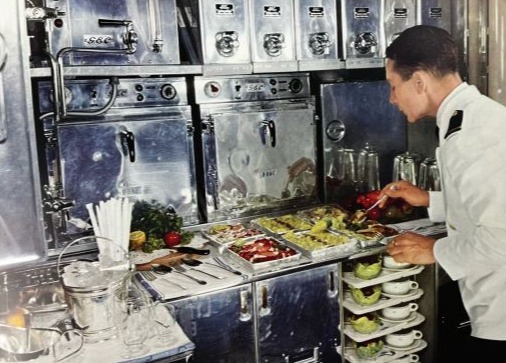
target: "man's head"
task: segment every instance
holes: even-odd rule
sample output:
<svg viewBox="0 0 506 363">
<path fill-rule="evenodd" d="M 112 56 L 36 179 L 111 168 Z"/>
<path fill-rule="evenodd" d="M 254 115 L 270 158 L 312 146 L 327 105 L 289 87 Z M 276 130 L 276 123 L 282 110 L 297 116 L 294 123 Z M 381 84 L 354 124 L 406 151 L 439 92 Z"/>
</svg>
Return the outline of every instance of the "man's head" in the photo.
<svg viewBox="0 0 506 363">
<path fill-rule="evenodd" d="M 435 116 L 441 102 L 456 86 L 462 82 L 458 73 L 458 49 L 456 43 L 449 33 L 440 28 L 423 25 L 419 25 L 405 30 L 387 47 L 386 52 L 387 61 L 386 66 L 387 79 L 391 86 L 390 101 L 398 107 L 408 118 L 411 123 L 419 119 L 428 116 Z"/>
</svg>

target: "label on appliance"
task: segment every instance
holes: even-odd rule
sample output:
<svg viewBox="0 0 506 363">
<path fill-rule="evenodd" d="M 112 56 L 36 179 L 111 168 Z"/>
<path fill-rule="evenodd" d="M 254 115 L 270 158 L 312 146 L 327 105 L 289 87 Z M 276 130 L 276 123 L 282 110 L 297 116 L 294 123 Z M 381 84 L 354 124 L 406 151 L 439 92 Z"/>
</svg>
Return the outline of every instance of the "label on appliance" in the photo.
<svg viewBox="0 0 506 363">
<path fill-rule="evenodd" d="M 407 18 L 408 14 L 408 9 L 406 8 L 394 8 L 394 18 L 401 18 L 403 19 Z"/>
<path fill-rule="evenodd" d="M 308 9 L 309 13 L 309 17 L 324 17 L 325 15 L 325 8 L 321 6 L 310 6 Z"/>
<path fill-rule="evenodd" d="M 234 15 L 235 10 L 234 9 L 234 5 L 232 4 L 215 4 L 215 7 L 216 15 L 222 16 L 221 15 L 231 16 L 229 15 Z"/>
<path fill-rule="evenodd" d="M 279 6 L 264 6 L 263 11 L 264 18 L 265 17 L 280 17 L 281 15 L 281 7 Z"/>
<path fill-rule="evenodd" d="M 354 8 L 354 18 L 358 19 L 369 18 L 370 16 L 370 11 L 369 7 L 358 7 Z"/>
<path fill-rule="evenodd" d="M 265 84 L 263 83 L 247 83 L 245 86 L 245 91 L 249 93 L 254 92 L 263 92 L 265 88 Z"/>
<path fill-rule="evenodd" d="M 429 9 L 429 17 L 432 18 L 441 18 L 442 16 L 442 12 L 443 12 L 441 7 L 432 7 L 430 8 Z"/>
<path fill-rule="evenodd" d="M 93 34 L 95 35 L 83 35 L 83 43 L 85 47 L 111 48 L 115 45 L 114 36 L 112 35 L 99 35 Z"/>
</svg>

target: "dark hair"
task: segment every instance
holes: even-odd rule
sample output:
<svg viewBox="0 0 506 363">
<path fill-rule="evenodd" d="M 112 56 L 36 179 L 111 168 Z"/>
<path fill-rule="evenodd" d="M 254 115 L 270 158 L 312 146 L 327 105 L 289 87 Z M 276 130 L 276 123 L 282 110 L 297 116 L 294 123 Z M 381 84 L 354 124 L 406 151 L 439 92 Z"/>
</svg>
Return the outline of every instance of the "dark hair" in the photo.
<svg viewBox="0 0 506 363">
<path fill-rule="evenodd" d="M 394 61 L 394 70 L 400 75 L 403 80 L 409 80 L 415 71 L 422 70 L 429 72 L 439 78 L 448 74 L 458 72 L 458 49 L 455 41 L 449 33 L 443 29 L 438 27 L 423 25 L 418 25 L 405 30 L 386 48 L 386 57 Z"/>
</svg>

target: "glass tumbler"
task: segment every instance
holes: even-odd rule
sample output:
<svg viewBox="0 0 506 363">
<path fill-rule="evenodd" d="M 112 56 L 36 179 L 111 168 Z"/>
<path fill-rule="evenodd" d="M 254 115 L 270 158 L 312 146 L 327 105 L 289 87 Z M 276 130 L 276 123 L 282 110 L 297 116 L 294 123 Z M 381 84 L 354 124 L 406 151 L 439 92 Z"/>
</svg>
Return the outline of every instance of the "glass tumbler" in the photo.
<svg viewBox="0 0 506 363">
<path fill-rule="evenodd" d="M 415 158 L 409 152 L 395 156 L 394 160 L 393 169 L 392 181 L 404 180 L 416 185 L 417 183 L 416 165 Z"/>
<path fill-rule="evenodd" d="M 423 189 L 429 191 L 441 191 L 441 184 L 440 175 L 436 159 L 432 158 L 426 158 L 420 165 L 419 173 L 418 186 Z"/>
<path fill-rule="evenodd" d="M 357 173 L 358 187 L 357 185 L 358 192 L 363 193 L 374 190 L 378 190 L 380 187 L 379 177 L 379 173 L 378 152 L 367 146 L 358 153 L 357 168 Z"/>
</svg>

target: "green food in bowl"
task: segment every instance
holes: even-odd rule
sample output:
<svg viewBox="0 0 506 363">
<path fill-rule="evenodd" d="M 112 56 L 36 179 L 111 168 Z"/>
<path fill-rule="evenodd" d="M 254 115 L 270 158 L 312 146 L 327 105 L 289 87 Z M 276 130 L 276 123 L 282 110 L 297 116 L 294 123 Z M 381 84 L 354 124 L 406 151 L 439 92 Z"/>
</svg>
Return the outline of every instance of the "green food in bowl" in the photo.
<svg viewBox="0 0 506 363">
<path fill-rule="evenodd" d="M 382 269 L 382 262 L 381 257 L 376 257 L 372 260 L 363 260 L 355 262 L 353 270 L 355 276 L 359 278 L 367 280 L 372 279 L 376 277 L 381 273 Z"/>
<path fill-rule="evenodd" d="M 376 285 L 360 289 L 351 287 L 350 289 L 352 298 L 357 304 L 365 306 L 371 305 L 377 302 L 381 295 L 382 289 L 380 285 Z"/>
<path fill-rule="evenodd" d="M 366 359 L 370 359 L 373 358 L 380 352 L 384 345 L 382 340 L 373 340 L 375 341 L 370 341 L 358 344 L 357 343 L 356 349 L 356 353 L 358 357 Z"/>
<path fill-rule="evenodd" d="M 377 314 L 370 313 L 372 314 L 367 314 L 356 316 L 350 316 L 350 323 L 353 329 L 357 332 L 363 334 L 369 334 L 375 331 L 379 328 L 380 320 Z"/>
</svg>

